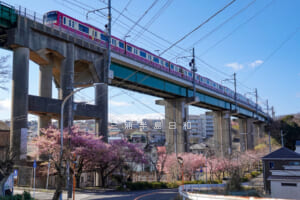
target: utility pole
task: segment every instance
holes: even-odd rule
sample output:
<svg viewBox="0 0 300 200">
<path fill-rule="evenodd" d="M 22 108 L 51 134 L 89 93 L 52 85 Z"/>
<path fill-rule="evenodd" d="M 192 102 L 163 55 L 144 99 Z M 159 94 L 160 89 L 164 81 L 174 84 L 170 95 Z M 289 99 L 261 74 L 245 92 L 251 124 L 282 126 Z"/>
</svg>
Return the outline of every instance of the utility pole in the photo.
<svg viewBox="0 0 300 200">
<path fill-rule="evenodd" d="M 281 135 L 281 144 L 283 148 L 284 146 L 283 133 L 282 129 L 281 131 L 280 129 Z"/>
<path fill-rule="evenodd" d="M 189 64 L 191 68 L 193 75 L 193 96 L 196 97 L 196 93 L 195 82 L 195 77 L 197 69 L 196 70 L 195 61 L 195 56 L 194 47 L 192 50 L 192 59 L 190 63 Z"/>
<path fill-rule="evenodd" d="M 266 103 L 267 103 L 267 108 L 268 122 L 268 126 L 269 126 L 268 130 L 269 144 L 269 153 L 271 153 L 272 149 L 271 148 L 271 144 L 270 129 L 270 123 L 269 110 L 268 99 Z"/>
<path fill-rule="evenodd" d="M 273 120 L 275 117 L 275 113 L 273 105 L 271 108 L 271 109 L 272 114 L 271 112 L 272 115 Z"/>
<path fill-rule="evenodd" d="M 256 104 L 256 117 L 258 117 L 258 95 L 257 88 L 255 88 L 255 92 Z"/>
<path fill-rule="evenodd" d="M 237 107 L 237 91 L 236 84 L 237 86 L 236 81 L 236 73 L 232 74 L 234 75 L 234 87 L 235 95 L 234 93 L 235 106 L 236 114 L 238 112 Z"/>
<path fill-rule="evenodd" d="M 108 66 L 106 67 L 108 67 L 107 71 L 108 69 L 107 73 L 109 73 L 111 62 L 111 0 L 108 0 L 108 29 L 107 27 L 108 31 Z"/>
</svg>

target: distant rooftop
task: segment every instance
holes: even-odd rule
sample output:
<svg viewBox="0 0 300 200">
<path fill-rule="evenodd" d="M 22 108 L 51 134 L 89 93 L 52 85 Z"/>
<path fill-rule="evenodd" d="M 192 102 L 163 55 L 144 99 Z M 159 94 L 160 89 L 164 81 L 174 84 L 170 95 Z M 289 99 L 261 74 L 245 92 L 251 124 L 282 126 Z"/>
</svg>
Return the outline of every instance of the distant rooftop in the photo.
<svg viewBox="0 0 300 200">
<path fill-rule="evenodd" d="M 279 160 L 283 159 L 288 160 L 300 160 L 300 154 L 297 153 L 287 148 L 283 147 L 267 155 L 262 158 L 264 160 Z"/>
</svg>

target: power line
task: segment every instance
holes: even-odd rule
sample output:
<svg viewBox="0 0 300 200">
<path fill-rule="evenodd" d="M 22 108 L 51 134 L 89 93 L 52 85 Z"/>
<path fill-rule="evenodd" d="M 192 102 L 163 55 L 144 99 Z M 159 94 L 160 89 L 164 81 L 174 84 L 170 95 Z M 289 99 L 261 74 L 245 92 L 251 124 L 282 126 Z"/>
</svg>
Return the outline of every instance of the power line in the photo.
<svg viewBox="0 0 300 200">
<path fill-rule="evenodd" d="M 168 7 L 170 6 L 173 0 L 167 0 L 167 1 L 158 11 L 147 23 L 144 27 L 146 28 L 146 30 L 149 29 L 149 28 L 160 16 L 167 8 Z M 135 41 L 137 40 L 144 34 L 145 30 L 143 30 L 141 30 L 141 31 L 137 33 L 133 39 L 130 41 Z"/>
<path fill-rule="evenodd" d="M 273 50 L 264 60 L 264 62 L 260 65 L 248 76 L 246 78 L 243 82 L 245 82 L 251 78 L 249 77 L 252 77 L 258 70 L 262 68 L 262 66 L 264 66 L 266 62 L 268 62 L 276 53 L 277 52 L 290 40 L 293 38 L 300 29 L 300 25 L 299 27 L 297 27 L 295 31 L 294 31 L 290 34 L 289 35 L 287 38 L 280 43 L 278 47 Z"/>
<path fill-rule="evenodd" d="M 133 25 L 133 26 L 130 27 L 127 32 L 124 36 L 124 37 L 128 35 L 135 27 L 145 16 L 155 5 L 158 1 L 159 0 L 154 0 L 154 1 L 150 6 L 143 14 Z"/>
<path fill-rule="evenodd" d="M 201 53 L 200 52 L 200 57 L 201 57 L 207 53 L 221 43 L 232 35 L 239 29 L 243 26 L 248 23 L 260 14 L 266 9 L 270 6 L 276 1 L 274 0 L 273 0 L 270 2 L 257 12 L 252 16 L 249 18 L 244 22 L 239 25 L 233 30 L 222 38 L 209 47 Z"/>
<path fill-rule="evenodd" d="M 180 42 L 186 38 L 201 27 L 207 23 L 216 16 L 223 11 L 229 6 L 235 2 L 237 0 L 233 0 L 225 6 L 214 14 L 207 19 L 194 29 L 185 35 L 180 39 L 173 44 L 162 52 L 161 54 L 160 52 L 160 56 L 164 54 L 167 51 L 172 48 Z"/>
<path fill-rule="evenodd" d="M 119 15 L 117 16 L 112 24 L 112 27 L 114 25 L 117 20 L 118 22 L 118 20 L 122 13 L 123 14 L 125 12 L 132 1 L 133 0 L 129 0 L 128 2 L 123 9 Z"/>
<path fill-rule="evenodd" d="M 251 2 L 244 7 L 228 18 L 216 27 L 209 32 L 203 36 L 198 40 L 191 45 L 191 47 L 189 47 L 189 49 L 195 46 L 208 37 L 218 30 L 227 23 L 243 12 L 246 10 L 252 5 L 256 2 L 256 0 L 252 0 Z M 179 56 L 181 54 L 180 52 Z"/>
<path fill-rule="evenodd" d="M 198 60 L 199 58 L 200 62 L 202 62 L 204 64 L 217 72 L 220 72 L 218 73 L 222 74 L 226 76 L 231 76 L 227 74 L 226 73 L 221 71 L 222 70 L 219 70 L 206 62 L 202 59 L 197 57 Z M 132 75 L 128 76 L 128 78 L 129 78 L 133 75 L 138 72 L 139 71 L 137 71 L 132 74 Z M 120 83 L 120 85 L 121 85 L 123 81 Z M 126 81 L 127 77 L 126 79 L 124 81 Z M 77 0 L 73 0 L 75 1 Z"/>
<path fill-rule="evenodd" d="M 171 44 L 171 42 L 149 30 L 138 24 L 136 25 L 152 35 L 161 40 L 169 44 Z M 113 7 L 112 8 L 113 10 L 118 13 L 121 13 L 121 17 L 122 16 L 126 19 L 133 23 L 135 23 L 134 20 L 133 20 L 127 16 L 123 14 L 119 11 Z M 188 51 L 184 49 L 183 48 L 176 45 L 174 46 L 178 48 L 178 49 Z M 209 67 L 213 66 L 211 65 L 206 62 L 204 64 Z M 220 70 L 215 70 L 218 72 L 220 72 Z M 221 72 L 221 74 L 224 74 L 224 72 Z M 103 3 L 107 5 L 104 1 Z M 200 60 L 204 61 L 203 59 Z"/>
</svg>

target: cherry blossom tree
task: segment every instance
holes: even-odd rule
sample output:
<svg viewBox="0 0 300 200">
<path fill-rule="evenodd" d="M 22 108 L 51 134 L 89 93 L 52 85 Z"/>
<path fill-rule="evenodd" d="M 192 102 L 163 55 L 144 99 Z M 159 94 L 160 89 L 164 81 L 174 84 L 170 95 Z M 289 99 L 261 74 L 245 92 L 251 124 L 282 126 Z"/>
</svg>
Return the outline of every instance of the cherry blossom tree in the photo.
<svg viewBox="0 0 300 200">
<path fill-rule="evenodd" d="M 191 180 L 195 172 L 199 169 L 204 166 L 205 162 L 205 157 L 204 159 L 203 155 L 190 153 L 181 153 L 183 154 L 178 154 L 179 157 L 183 158 L 183 168 L 184 176 L 189 180 Z M 177 159 L 176 154 L 172 153 L 174 154 L 170 154 L 166 160 L 165 167 L 164 171 L 168 174 L 169 178 L 173 180 L 176 180 L 179 175 L 181 176 L 181 170 L 182 170 L 179 165 Z"/>
</svg>

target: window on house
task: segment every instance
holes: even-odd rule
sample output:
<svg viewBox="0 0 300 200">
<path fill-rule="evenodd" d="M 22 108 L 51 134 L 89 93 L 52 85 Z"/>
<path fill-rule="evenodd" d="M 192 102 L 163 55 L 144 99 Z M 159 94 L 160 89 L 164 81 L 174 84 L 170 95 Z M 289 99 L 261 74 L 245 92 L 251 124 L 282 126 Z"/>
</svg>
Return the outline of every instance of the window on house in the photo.
<svg viewBox="0 0 300 200">
<path fill-rule="evenodd" d="M 297 183 L 281 183 L 281 186 L 288 186 L 293 187 L 297 187 Z"/>
<path fill-rule="evenodd" d="M 269 162 L 269 168 L 272 169 L 274 168 L 274 162 Z"/>
</svg>

